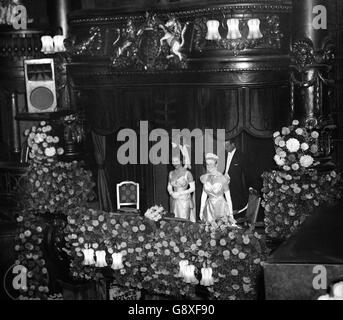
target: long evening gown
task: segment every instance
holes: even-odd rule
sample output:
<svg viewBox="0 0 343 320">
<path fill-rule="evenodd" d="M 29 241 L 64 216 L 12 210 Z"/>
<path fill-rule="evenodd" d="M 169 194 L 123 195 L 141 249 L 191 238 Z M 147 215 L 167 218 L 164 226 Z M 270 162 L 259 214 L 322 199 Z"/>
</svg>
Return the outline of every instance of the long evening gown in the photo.
<svg viewBox="0 0 343 320">
<path fill-rule="evenodd" d="M 230 212 L 230 208 L 224 196 L 224 193 L 229 190 L 229 179 L 225 176 L 220 173 L 216 175 L 207 174 L 203 175 L 200 179 L 203 184 L 203 189 L 208 195 L 205 205 L 203 215 L 203 221 L 212 222 L 226 216 L 232 216 L 232 212 Z"/>
<path fill-rule="evenodd" d="M 171 211 L 176 218 L 181 218 L 189 220 L 192 222 L 196 222 L 195 204 L 194 197 L 194 192 L 191 194 L 187 194 L 180 196 L 177 200 L 170 196 L 170 207 Z M 170 172 L 169 178 L 169 182 L 172 186 L 174 191 L 186 191 L 189 187 L 189 183 L 193 181 L 188 181 L 188 171 L 186 171 L 185 174 L 180 177 L 172 177 Z"/>
</svg>

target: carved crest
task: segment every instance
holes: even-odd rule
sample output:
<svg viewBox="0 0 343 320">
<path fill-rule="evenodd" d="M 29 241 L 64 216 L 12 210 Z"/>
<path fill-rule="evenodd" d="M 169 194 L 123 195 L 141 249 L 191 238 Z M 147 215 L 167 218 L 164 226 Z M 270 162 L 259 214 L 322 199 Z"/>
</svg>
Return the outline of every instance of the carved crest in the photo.
<svg viewBox="0 0 343 320">
<path fill-rule="evenodd" d="M 184 59 L 180 51 L 184 43 L 184 34 L 186 26 L 181 31 L 181 24 L 175 17 L 168 21 L 165 25 L 154 15 L 147 13 L 144 22 L 139 25 L 129 18 L 126 22 L 126 26 L 122 29 L 118 28 L 117 31 L 118 36 L 113 44 L 112 66 L 117 69 L 124 70 L 164 70 L 170 68 L 180 68 L 185 67 Z"/>
</svg>

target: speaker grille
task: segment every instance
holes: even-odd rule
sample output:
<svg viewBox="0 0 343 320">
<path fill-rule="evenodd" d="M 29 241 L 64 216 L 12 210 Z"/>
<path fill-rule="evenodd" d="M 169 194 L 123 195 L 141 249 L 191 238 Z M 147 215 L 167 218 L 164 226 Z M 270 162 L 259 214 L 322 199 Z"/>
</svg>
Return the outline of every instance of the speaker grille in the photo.
<svg viewBox="0 0 343 320">
<path fill-rule="evenodd" d="M 49 109 L 52 105 L 54 101 L 54 96 L 52 92 L 48 88 L 44 87 L 36 87 L 32 92 L 30 96 L 30 100 L 33 107 L 40 110 L 44 110 Z"/>
</svg>

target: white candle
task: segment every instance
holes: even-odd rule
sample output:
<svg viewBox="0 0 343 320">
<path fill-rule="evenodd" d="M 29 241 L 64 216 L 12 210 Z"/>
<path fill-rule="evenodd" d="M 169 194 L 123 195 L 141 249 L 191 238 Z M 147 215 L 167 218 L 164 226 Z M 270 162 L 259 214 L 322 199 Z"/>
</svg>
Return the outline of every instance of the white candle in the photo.
<svg viewBox="0 0 343 320">
<path fill-rule="evenodd" d="M 46 35 L 41 37 L 42 47 L 41 51 L 45 53 L 53 53 L 54 51 L 54 42 L 52 37 Z"/>
<path fill-rule="evenodd" d="M 214 284 L 214 279 L 213 281 L 212 272 L 213 274 L 212 268 L 202 268 L 201 270 L 202 278 L 200 284 L 204 286 L 210 286 Z"/>
<path fill-rule="evenodd" d="M 84 260 L 83 264 L 86 265 L 91 265 L 95 264 L 94 255 L 94 250 L 92 249 L 85 248 L 87 249 L 83 249 L 82 251 L 84 255 Z"/>
<path fill-rule="evenodd" d="M 185 268 L 188 264 L 189 263 L 188 260 L 181 260 L 179 263 L 179 269 L 180 267 L 179 273 L 179 277 L 184 277 L 185 275 Z"/>
<path fill-rule="evenodd" d="M 103 250 L 99 250 L 101 251 L 96 251 L 96 262 L 95 266 L 101 268 L 102 268 L 107 266 L 106 257 L 106 252 Z"/>
<path fill-rule="evenodd" d="M 112 264 L 111 268 L 114 270 L 118 270 L 124 268 L 124 266 L 122 262 L 123 262 L 122 259 L 123 258 L 122 253 L 113 253 L 112 256 Z"/>
</svg>

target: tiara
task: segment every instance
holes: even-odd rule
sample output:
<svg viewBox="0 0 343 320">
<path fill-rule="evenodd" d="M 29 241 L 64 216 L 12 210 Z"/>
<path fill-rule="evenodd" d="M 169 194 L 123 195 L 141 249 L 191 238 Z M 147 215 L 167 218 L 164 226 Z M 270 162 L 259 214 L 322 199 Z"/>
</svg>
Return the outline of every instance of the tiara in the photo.
<svg viewBox="0 0 343 320">
<path fill-rule="evenodd" d="M 205 157 L 206 160 L 212 159 L 213 160 L 219 160 L 219 157 L 216 155 L 212 153 L 207 153 Z"/>
</svg>

